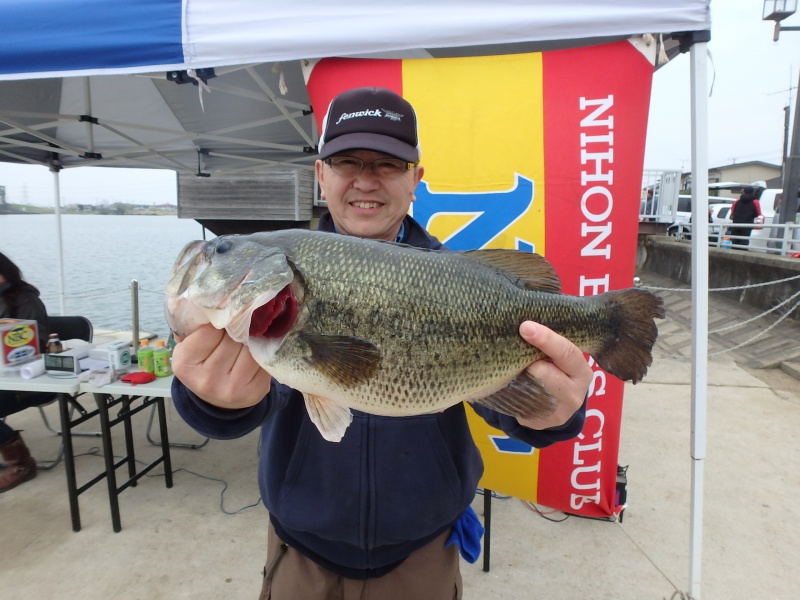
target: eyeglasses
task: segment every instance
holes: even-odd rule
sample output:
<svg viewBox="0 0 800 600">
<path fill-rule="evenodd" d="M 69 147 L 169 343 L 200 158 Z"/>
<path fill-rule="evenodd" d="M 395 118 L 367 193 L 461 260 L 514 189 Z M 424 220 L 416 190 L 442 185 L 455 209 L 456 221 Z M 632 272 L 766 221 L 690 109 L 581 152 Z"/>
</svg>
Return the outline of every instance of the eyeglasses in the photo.
<svg viewBox="0 0 800 600">
<path fill-rule="evenodd" d="M 350 178 L 354 178 L 361 174 L 365 166 L 369 166 L 376 177 L 390 179 L 396 178 L 404 174 L 411 168 L 415 167 L 417 163 L 409 163 L 400 159 L 388 158 L 383 158 L 370 162 L 366 162 L 360 158 L 348 156 L 334 156 L 323 160 L 337 174 L 343 177 Z"/>
</svg>

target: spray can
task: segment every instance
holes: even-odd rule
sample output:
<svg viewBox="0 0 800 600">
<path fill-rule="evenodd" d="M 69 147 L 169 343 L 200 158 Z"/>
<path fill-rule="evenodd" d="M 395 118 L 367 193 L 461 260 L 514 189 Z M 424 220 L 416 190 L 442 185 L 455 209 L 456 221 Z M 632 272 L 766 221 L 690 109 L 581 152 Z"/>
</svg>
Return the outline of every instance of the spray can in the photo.
<svg viewBox="0 0 800 600">
<path fill-rule="evenodd" d="M 140 345 L 137 354 L 139 370 L 151 373 L 154 373 L 154 349 L 149 346 L 149 339 L 145 339 L 140 341 Z"/>
<path fill-rule="evenodd" d="M 51 354 L 55 354 L 63 352 L 64 350 L 62 342 L 61 342 L 57 333 L 51 333 L 47 342 L 45 353 Z"/>
<path fill-rule="evenodd" d="M 158 377 L 164 377 L 172 374 L 170 362 L 170 354 L 165 345 L 165 341 L 161 340 L 157 341 L 157 346 L 153 351 L 153 356 L 154 374 Z"/>
</svg>

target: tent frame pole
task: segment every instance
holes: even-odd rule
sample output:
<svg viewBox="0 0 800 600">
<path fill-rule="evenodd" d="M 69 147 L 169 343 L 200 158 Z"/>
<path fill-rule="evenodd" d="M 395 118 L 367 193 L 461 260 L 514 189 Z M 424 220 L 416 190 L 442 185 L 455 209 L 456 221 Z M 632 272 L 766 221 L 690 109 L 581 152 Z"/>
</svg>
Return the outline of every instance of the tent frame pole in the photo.
<svg viewBox="0 0 800 600">
<path fill-rule="evenodd" d="M 702 42 L 691 45 L 690 59 L 692 130 L 692 216 L 693 225 L 692 246 L 692 332 L 691 449 L 692 471 L 690 533 L 689 597 L 695 600 L 701 600 L 701 588 L 704 463 L 706 455 L 708 354 L 708 201 L 707 185 L 708 179 L 708 100 L 707 43 Z"/>
<path fill-rule="evenodd" d="M 56 227 L 56 239 L 58 250 L 59 288 L 59 301 L 60 315 L 65 315 L 65 281 L 62 234 L 60 184 L 59 172 L 61 168 L 58 164 L 51 164 L 50 170 L 53 174 L 54 194 L 54 203 Z"/>
</svg>

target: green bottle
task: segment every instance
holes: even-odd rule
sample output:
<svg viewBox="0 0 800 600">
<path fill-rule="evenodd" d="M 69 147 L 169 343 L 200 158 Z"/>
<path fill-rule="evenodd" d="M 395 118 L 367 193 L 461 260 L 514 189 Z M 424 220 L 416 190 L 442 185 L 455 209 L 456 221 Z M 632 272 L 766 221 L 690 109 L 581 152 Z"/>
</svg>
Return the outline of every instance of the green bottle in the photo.
<svg viewBox="0 0 800 600">
<path fill-rule="evenodd" d="M 170 362 L 170 354 L 165 345 L 165 341 L 159 340 L 156 348 L 153 353 L 154 374 L 158 377 L 164 377 L 172 374 Z"/>
<path fill-rule="evenodd" d="M 151 373 L 154 373 L 154 349 L 149 346 L 149 339 L 140 340 L 140 346 L 137 352 L 138 363 L 139 365 L 139 370 Z"/>
</svg>

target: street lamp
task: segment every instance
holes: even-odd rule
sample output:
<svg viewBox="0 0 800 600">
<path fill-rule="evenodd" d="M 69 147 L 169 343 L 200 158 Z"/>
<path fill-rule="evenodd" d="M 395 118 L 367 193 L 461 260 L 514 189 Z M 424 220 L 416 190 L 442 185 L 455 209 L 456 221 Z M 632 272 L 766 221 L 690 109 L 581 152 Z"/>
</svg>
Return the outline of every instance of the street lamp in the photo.
<svg viewBox="0 0 800 600">
<path fill-rule="evenodd" d="M 775 29 L 773 41 L 778 41 L 781 30 L 788 31 L 799 31 L 800 27 L 781 27 L 780 22 L 790 16 L 796 13 L 798 0 L 764 0 L 764 4 L 762 16 L 762 20 L 771 20 L 775 21 Z"/>
<path fill-rule="evenodd" d="M 795 109 L 791 148 L 786 157 L 783 173 L 783 194 L 778 216 L 778 223 L 795 222 L 798 206 L 798 191 L 800 187 L 800 94 L 797 94 Z M 798 0 L 764 0 L 762 20 L 775 20 L 775 27 L 773 40 L 777 42 L 781 31 L 800 31 L 800 27 L 781 27 L 781 21 L 796 13 Z M 800 87 L 800 80 L 797 86 Z"/>
</svg>

